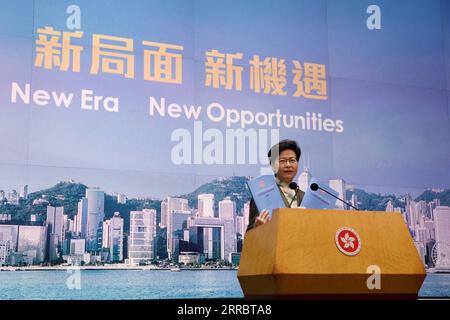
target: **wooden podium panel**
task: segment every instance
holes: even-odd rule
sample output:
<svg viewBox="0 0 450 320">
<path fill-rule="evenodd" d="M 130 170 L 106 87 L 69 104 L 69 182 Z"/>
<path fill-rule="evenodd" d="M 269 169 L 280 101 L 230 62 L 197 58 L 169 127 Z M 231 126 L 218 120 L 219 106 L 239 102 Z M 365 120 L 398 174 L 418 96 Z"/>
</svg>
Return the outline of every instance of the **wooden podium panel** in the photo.
<svg viewBox="0 0 450 320">
<path fill-rule="evenodd" d="M 405 223 L 400 213 L 367 211 L 323 210 L 317 209 L 276 209 L 271 221 L 246 233 L 238 274 L 239 281 L 245 296 L 259 298 L 269 297 L 273 298 L 294 297 L 383 297 L 416 298 L 426 275 L 424 267 Z M 339 230 L 345 227 L 354 230 L 360 245 L 358 254 L 347 255 L 338 248 L 336 235 Z M 374 273 L 379 273 L 379 287 L 374 279 Z"/>
</svg>

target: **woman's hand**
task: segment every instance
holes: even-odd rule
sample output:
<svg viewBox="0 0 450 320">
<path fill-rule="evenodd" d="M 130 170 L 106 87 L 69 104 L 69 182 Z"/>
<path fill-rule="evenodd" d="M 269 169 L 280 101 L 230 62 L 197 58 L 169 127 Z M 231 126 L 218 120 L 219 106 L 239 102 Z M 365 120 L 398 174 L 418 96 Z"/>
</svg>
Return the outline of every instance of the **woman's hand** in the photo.
<svg viewBox="0 0 450 320">
<path fill-rule="evenodd" d="M 267 209 L 265 209 L 260 212 L 260 213 L 256 218 L 254 226 L 256 227 L 264 224 L 270 221 L 269 212 Z"/>
</svg>

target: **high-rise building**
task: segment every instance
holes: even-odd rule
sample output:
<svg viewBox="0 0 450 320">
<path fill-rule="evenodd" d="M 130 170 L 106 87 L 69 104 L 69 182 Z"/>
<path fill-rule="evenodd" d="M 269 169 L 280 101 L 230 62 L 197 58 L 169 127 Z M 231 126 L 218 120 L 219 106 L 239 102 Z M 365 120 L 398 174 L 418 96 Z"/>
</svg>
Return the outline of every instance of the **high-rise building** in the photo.
<svg viewBox="0 0 450 320">
<path fill-rule="evenodd" d="M 15 253 L 21 256 L 24 263 L 29 264 L 37 264 L 42 262 L 45 260 L 47 235 L 46 226 L 15 225 L 0 225 L 0 265 L 8 263 L 8 254 Z"/>
<path fill-rule="evenodd" d="M 344 200 L 346 200 L 346 192 L 345 181 L 342 179 L 331 179 L 333 180 L 329 180 L 329 187 L 336 191 L 338 193 L 338 197 Z M 339 209 L 346 209 L 346 206 L 342 201 L 336 200 L 335 207 Z"/>
<path fill-rule="evenodd" d="M 130 233 L 128 241 L 128 258 L 131 265 L 137 265 L 144 262 L 148 262 L 155 258 L 155 249 L 154 245 L 156 233 L 156 210 L 152 209 L 144 209 L 141 211 L 130 211 Z"/>
<path fill-rule="evenodd" d="M 439 199 L 435 199 L 433 200 L 427 204 L 428 208 L 428 217 L 432 220 L 434 220 L 434 216 L 433 213 L 434 209 L 438 206 L 440 206 L 440 201 Z"/>
<path fill-rule="evenodd" d="M 70 245 L 69 254 L 72 255 L 83 255 L 85 252 L 85 239 L 70 239 Z"/>
<path fill-rule="evenodd" d="M 353 207 L 358 208 L 358 199 L 356 194 L 354 193 L 353 192 L 351 199 L 351 203 Z M 355 210 L 356 209 L 350 208 L 351 210 Z"/>
<path fill-rule="evenodd" d="M 108 221 L 110 221 L 109 226 L 109 237 L 108 246 L 110 250 L 110 261 L 114 262 L 118 262 L 123 261 L 123 232 L 124 222 L 122 217 L 121 219 L 119 212 L 115 212 L 113 217 Z"/>
<path fill-rule="evenodd" d="M 297 180 L 298 184 L 300 190 L 305 191 L 306 191 L 309 186 L 312 176 L 309 167 L 309 157 L 308 159 L 308 163 L 305 163 L 304 166 L 303 170 L 299 176 Z"/>
<path fill-rule="evenodd" d="M 417 220 L 420 220 L 422 216 L 423 217 L 426 217 L 427 215 L 428 207 L 426 202 L 422 200 L 416 203 L 415 202 L 417 216 Z"/>
<path fill-rule="evenodd" d="M 93 251 L 98 250 L 98 243 L 102 241 L 97 240 L 98 235 L 98 231 L 102 226 L 104 218 L 104 192 L 98 189 L 94 188 L 86 188 L 87 208 L 88 206 L 87 215 L 87 233 L 86 237 L 87 243 L 87 247 L 88 251 Z"/>
<path fill-rule="evenodd" d="M 62 252 L 62 244 L 64 240 L 64 230 L 63 226 L 64 222 L 64 207 L 57 207 L 47 206 L 47 210 L 46 223 L 48 236 L 47 259 L 51 261 L 57 260 L 60 256 Z"/>
<path fill-rule="evenodd" d="M 245 203 L 244 202 L 243 213 L 244 221 L 245 229 L 246 229 L 249 223 L 250 204 L 250 201 L 249 201 Z"/>
<path fill-rule="evenodd" d="M 160 227 L 163 228 L 167 226 L 167 222 L 168 208 L 168 204 L 167 199 L 166 199 L 161 202 L 161 218 Z"/>
<path fill-rule="evenodd" d="M 196 242 L 192 244 L 200 249 L 200 253 L 204 254 L 205 258 L 216 259 L 222 259 L 227 260 L 231 252 L 236 252 L 237 248 L 235 225 L 235 220 L 224 220 L 217 218 L 207 218 L 195 217 L 189 227 L 190 231 L 194 232 L 194 234 L 190 235 L 190 242 Z"/>
<path fill-rule="evenodd" d="M 228 197 L 227 197 L 221 201 L 219 201 L 219 218 L 222 219 L 228 219 L 235 220 L 236 214 L 236 203 L 233 201 Z"/>
<path fill-rule="evenodd" d="M 126 196 L 123 194 L 117 194 L 117 203 L 122 204 L 126 204 Z"/>
<path fill-rule="evenodd" d="M 414 242 L 414 246 L 415 245 L 420 258 L 421 258 L 423 264 L 425 265 L 425 257 L 426 253 L 425 244 L 421 242 Z"/>
<path fill-rule="evenodd" d="M 172 244 L 168 253 L 168 258 L 177 260 L 179 252 L 177 243 L 178 244 L 180 240 L 184 240 L 184 230 L 188 228 L 188 220 L 191 216 L 191 211 L 179 211 L 173 211 L 171 214 L 171 223 L 170 227 L 171 233 L 171 238 Z"/>
<path fill-rule="evenodd" d="M 6 198 L 4 190 L 0 190 L 0 202 L 4 201 Z"/>
<path fill-rule="evenodd" d="M 221 235 L 221 228 L 216 228 L 211 227 L 204 229 L 204 254 L 206 258 L 216 260 L 220 259 L 224 259 L 221 254 L 222 252 L 221 247 L 224 247 L 225 239 Z"/>
<path fill-rule="evenodd" d="M 394 206 L 391 200 L 389 200 L 386 207 L 385 211 L 388 212 L 394 212 Z"/>
<path fill-rule="evenodd" d="M 86 239 L 87 237 L 87 229 L 88 207 L 88 199 L 84 197 L 78 202 L 78 208 L 77 215 L 75 219 L 75 233 L 79 234 L 82 238 Z"/>
<path fill-rule="evenodd" d="M 18 231 L 17 252 L 21 253 L 24 257 L 24 262 L 27 264 L 39 264 L 45 260 L 46 250 L 47 235 L 46 226 L 38 226 L 18 225 Z"/>
<path fill-rule="evenodd" d="M 161 228 L 157 228 L 157 234 L 155 240 L 155 246 L 156 258 L 159 259 L 165 259 L 168 257 L 167 242 L 167 227 L 163 227 Z"/>
<path fill-rule="evenodd" d="M 239 233 L 243 238 L 246 230 L 244 223 L 244 217 L 242 216 L 236 216 L 236 233 Z"/>
<path fill-rule="evenodd" d="M 435 222 L 431 220 L 428 220 L 426 221 L 425 222 L 426 236 L 427 242 L 430 242 L 430 240 L 434 240 L 436 239 L 435 226 Z"/>
<path fill-rule="evenodd" d="M 407 199 L 407 203 L 405 207 L 406 209 L 406 216 L 409 228 L 412 230 L 416 227 L 415 226 L 418 222 L 418 215 L 416 203 L 408 195 Z"/>
<path fill-rule="evenodd" d="M 0 265 L 7 264 L 8 259 L 10 252 L 17 252 L 18 229 L 18 225 L 0 225 Z"/>
<path fill-rule="evenodd" d="M 20 198 L 27 199 L 28 195 L 28 185 L 25 185 L 21 187 L 20 194 Z"/>
<path fill-rule="evenodd" d="M 61 242 L 63 238 L 64 211 L 64 207 L 57 207 L 47 206 L 47 211 L 46 224 L 48 225 L 48 229 L 49 233 L 57 234 Z"/>
<path fill-rule="evenodd" d="M 224 234 L 223 244 L 224 248 L 224 259 L 228 259 L 230 253 L 238 251 L 237 250 L 237 238 L 235 226 L 236 226 L 235 221 L 236 220 L 229 220 L 219 219 L 223 222 L 224 226 L 224 227 L 222 231 Z M 227 221 L 231 222 L 232 223 L 227 223 Z"/>
<path fill-rule="evenodd" d="M 172 231 L 172 215 L 174 211 L 181 212 L 189 212 L 188 200 L 181 198 L 175 198 L 169 197 L 164 200 L 166 204 L 161 206 L 161 209 L 165 209 L 165 213 L 167 229 L 167 251 L 169 256 L 173 250 L 172 245 L 173 245 L 172 236 L 173 232 Z M 161 210 L 161 222 L 162 221 L 164 214 Z"/>
<path fill-rule="evenodd" d="M 444 206 L 437 206 L 434 211 L 435 220 L 436 242 L 441 242 L 449 245 L 450 247 L 450 207 Z"/>
<path fill-rule="evenodd" d="M 68 235 L 72 233 L 73 230 L 71 229 L 73 225 L 72 224 L 72 220 L 70 219 L 69 218 L 67 214 L 64 214 L 63 217 L 63 226 L 62 241 L 64 241 L 66 239 Z"/>
<path fill-rule="evenodd" d="M 436 242 L 438 246 L 438 257 L 446 257 L 440 260 L 437 264 L 441 266 L 444 265 L 448 267 L 450 266 L 450 207 L 446 206 L 437 206 L 434 210 L 435 224 Z"/>
<path fill-rule="evenodd" d="M 74 233 L 75 231 L 75 224 L 74 219 L 68 219 L 67 222 L 67 232 L 70 233 Z"/>
<path fill-rule="evenodd" d="M 427 229 L 423 226 L 419 224 L 417 224 L 415 230 L 415 241 L 424 245 L 425 247 L 425 245 L 429 239 L 427 237 Z"/>
<path fill-rule="evenodd" d="M 102 248 L 109 248 L 110 246 L 110 220 L 106 220 L 103 222 L 102 243 Z"/>
<path fill-rule="evenodd" d="M 214 195 L 212 194 L 199 194 L 198 197 L 198 213 L 199 217 L 203 217 L 207 218 L 210 217 L 214 217 Z"/>
<path fill-rule="evenodd" d="M 0 240 L 0 266 L 7 264 L 7 262 L 9 255 L 11 251 L 11 245 L 10 241 L 6 241 Z"/>
<path fill-rule="evenodd" d="M 7 202 L 10 204 L 14 205 L 18 205 L 19 203 L 19 195 L 16 190 L 12 190 L 7 196 Z"/>
<path fill-rule="evenodd" d="M 408 192 L 405 197 L 406 205 L 407 206 L 409 206 L 412 200 L 412 197 Z"/>
</svg>

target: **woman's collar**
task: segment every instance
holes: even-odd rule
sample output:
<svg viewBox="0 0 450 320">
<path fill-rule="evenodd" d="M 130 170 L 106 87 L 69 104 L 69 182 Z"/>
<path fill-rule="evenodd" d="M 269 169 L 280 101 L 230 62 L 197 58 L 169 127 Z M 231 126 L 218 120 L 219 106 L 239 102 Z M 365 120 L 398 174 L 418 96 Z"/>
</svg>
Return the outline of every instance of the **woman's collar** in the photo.
<svg viewBox="0 0 450 320">
<path fill-rule="evenodd" d="M 280 186 L 284 188 L 289 188 L 289 183 L 282 181 L 277 177 L 276 178 L 276 183 Z"/>
</svg>

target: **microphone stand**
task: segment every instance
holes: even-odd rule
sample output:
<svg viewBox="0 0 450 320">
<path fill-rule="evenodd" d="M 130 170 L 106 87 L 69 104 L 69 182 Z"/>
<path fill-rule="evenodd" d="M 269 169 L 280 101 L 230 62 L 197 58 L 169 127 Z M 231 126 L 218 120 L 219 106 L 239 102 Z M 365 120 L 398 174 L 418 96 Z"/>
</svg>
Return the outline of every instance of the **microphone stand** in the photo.
<svg viewBox="0 0 450 320">
<path fill-rule="evenodd" d="M 353 208 L 357 211 L 359 211 L 359 209 L 355 207 L 349 203 L 348 203 L 345 201 L 337 197 L 331 193 L 317 185 L 319 189 L 325 192 L 335 198 L 343 202 L 349 206 Z"/>
<path fill-rule="evenodd" d="M 295 194 L 289 205 L 289 208 L 291 208 L 291 206 L 294 200 L 296 199 L 298 191 L 299 191 L 299 187 L 297 187 L 296 190 Z"/>
</svg>

